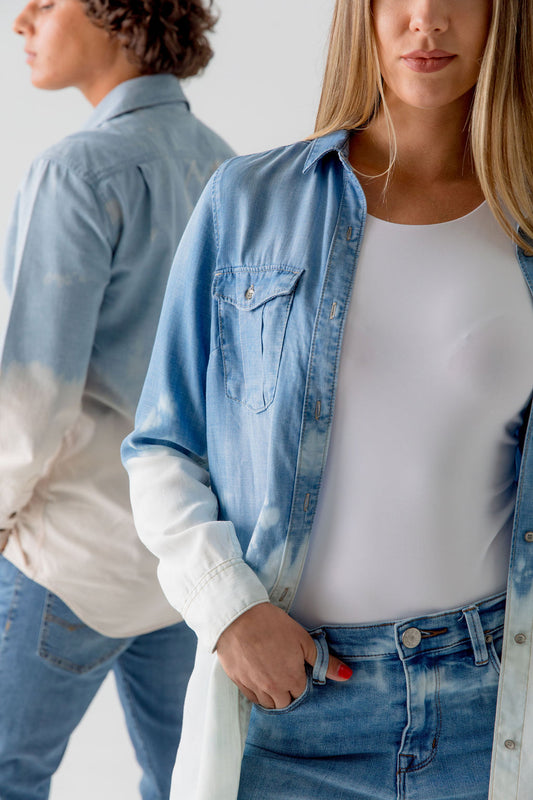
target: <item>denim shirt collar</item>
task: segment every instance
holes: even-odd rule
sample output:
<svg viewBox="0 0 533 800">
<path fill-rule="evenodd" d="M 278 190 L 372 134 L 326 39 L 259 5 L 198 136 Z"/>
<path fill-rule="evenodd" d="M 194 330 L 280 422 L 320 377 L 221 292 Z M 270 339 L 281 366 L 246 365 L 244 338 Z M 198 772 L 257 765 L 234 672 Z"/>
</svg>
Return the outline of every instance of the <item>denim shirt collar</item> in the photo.
<svg viewBox="0 0 533 800">
<path fill-rule="evenodd" d="M 316 139 L 312 141 L 306 161 L 303 170 L 304 175 L 320 160 L 326 155 L 336 151 L 347 159 L 348 153 L 349 136 L 351 132 L 347 130 L 339 130 Z"/>
<path fill-rule="evenodd" d="M 95 108 L 84 126 L 84 130 L 93 129 L 113 118 L 123 115 L 144 107 L 160 106 L 161 104 L 183 102 L 189 109 L 189 104 L 184 94 L 179 81 L 176 77 L 170 74 L 159 74 L 138 77 L 121 83 L 109 92 Z"/>
</svg>

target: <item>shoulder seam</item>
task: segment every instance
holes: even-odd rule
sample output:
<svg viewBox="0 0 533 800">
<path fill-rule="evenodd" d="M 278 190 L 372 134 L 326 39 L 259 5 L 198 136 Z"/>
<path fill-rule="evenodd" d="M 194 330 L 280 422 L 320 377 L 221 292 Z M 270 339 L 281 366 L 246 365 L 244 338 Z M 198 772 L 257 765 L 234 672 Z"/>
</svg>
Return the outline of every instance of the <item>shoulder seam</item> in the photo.
<svg viewBox="0 0 533 800">
<path fill-rule="evenodd" d="M 55 164 L 73 173 L 86 183 L 93 182 L 97 183 L 107 179 L 121 172 L 132 168 L 139 169 L 145 164 L 155 162 L 159 160 L 164 160 L 164 155 L 147 155 L 140 158 L 132 158 L 117 165 L 109 166 L 108 168 L 97 171 L 82 167 L 80 164 L 72 163 L 56 155 L 44 153 L 39 157 L 36 160 Z"/>
<path fill-rule="evenodd" d="M 65 163 L 61 160 L 44 155 L 34 161 L 34 163 L 42 162 L 44 166 L 51 165 L 57 166 L 69 172 L 84 184 L 94 199 L 95 206 L 100 216 L 107 231 L 107 238 L 110 243 L 113 241 L 114 233 L 110 227 L 110 221 L 108 215 L 103 212 L 105 204 L 105 198 L 98 185 L 98 180 L 91 180 L 89 175 L 83 174 L 72 166 Z"/>
</svg>

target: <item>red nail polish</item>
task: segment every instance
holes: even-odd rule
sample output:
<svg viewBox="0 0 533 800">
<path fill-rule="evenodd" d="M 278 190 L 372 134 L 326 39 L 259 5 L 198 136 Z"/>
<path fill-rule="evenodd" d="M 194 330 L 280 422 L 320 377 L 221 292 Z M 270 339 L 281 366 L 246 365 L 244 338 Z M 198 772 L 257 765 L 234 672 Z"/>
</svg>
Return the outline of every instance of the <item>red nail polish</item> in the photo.
<svg viewBox="0 0 533 800">
<path fill-rule="evenodd" d="M 353 671 L 347 666 L 343 664 L 341 664 L 338 670 L 338 676 L 343 679 L 347 679 L 351 677 L 353 673 Z"/>
</svg>

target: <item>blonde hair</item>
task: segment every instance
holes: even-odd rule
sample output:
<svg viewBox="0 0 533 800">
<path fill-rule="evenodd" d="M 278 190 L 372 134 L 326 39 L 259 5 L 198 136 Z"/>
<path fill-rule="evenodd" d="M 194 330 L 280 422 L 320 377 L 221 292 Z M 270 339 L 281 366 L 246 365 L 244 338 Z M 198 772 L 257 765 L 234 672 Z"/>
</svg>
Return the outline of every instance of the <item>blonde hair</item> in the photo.
<svg viewBox="0 0 533 800">
<path fill-rule="evenodd" d="M 470 142 L 476 173 L 487 202 L 496 218 L 508 236 L 529 254 L 533 255 L 533 20 L 533 0 L 493 0 L 492 19 L 475 93 L 470 121 Z M 321 136 L 336 130 L 361 128 L 370 122 L 381 108 L 386 116 L 390 133 L 390 169 L 395 159 L 395 141 L 394 132 L 383 93 L 372 23 L 371 0 L 336 0 L 328 54 L 314 137 Z"/>
</svg>

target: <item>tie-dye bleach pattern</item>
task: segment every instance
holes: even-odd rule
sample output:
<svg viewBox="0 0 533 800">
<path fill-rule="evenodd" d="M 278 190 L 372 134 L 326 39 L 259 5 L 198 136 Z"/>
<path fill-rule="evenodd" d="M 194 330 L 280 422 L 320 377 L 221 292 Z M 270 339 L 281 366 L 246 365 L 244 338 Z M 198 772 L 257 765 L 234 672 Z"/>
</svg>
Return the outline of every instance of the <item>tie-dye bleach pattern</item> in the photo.
<svg viewBox="0 0 533 800">
<path fill-rule="evenodd" d="M 199 202 L 182 241 L 172 271 L 152 359 L 137 416 L 137 429 L 123 445 L 123 458 L 129 472 L 136 524 L 142 539 L 160 560 L 159 574 L 165 593 L 199 635 L 200 645 L 186 703 L 184 729 L 175 772 L 174 796 L 195 800 L 235 800 L 238 790 L 241 752 L 246 738 L 249 707 L 223 672 L 212 651 L 221 632 L 244 610 L 267 599 L 289 610 L 302 572 L 328 447 L 344 320 L 352 289 L 366 215 L 365 197 L 349 164 L 347 132 L 337 132 L 323 138 L 228 162 L 216 173 Z M 533 504 L 533 461 L 530 425 L 520 471 L 507 608 L 506 634 L 497 716 L 490 800 L 530 800 L 533 783 L 533 692 L 529 688 L 533 626 Z M 275 321 L 278 352 L 263 364 L 263 348 L 245 337 L 261 335 L 263 342 L 272 341 L 268 326 Z M 518 252 L 518 261 L 529 287 L 533 290 L 533 260 Z M 253 323 L 245 317 L 251 313 L 259 316 Z"/>
<path fill-rule="evenodd" d="M 34 161 L 17 196 L 6 248 L 5 278 L 10 304 L 1 337 L 0 403 L 0 547 L 6 544 L 4 555 L 24 573 L 62 598 L 86 623 L 106 636 L 120 637 L 141 634 L 175 622 L 180 618 L 162 594 L 156 575 L 156 560 L 138 540 L 131 515 L 128 481 L 120 461 L 120 443 L 133 426 L 133 418 L 147 368 L 168 274 L 179 239 L 203 187 L 218 165 L 233 154 L 226 144 L 192 115 L 178 80 L 170 75 L 151 75 L 127 81 L 114 88 L 94 110 L 84 129 L 55 144 Z"/>
</svg>

